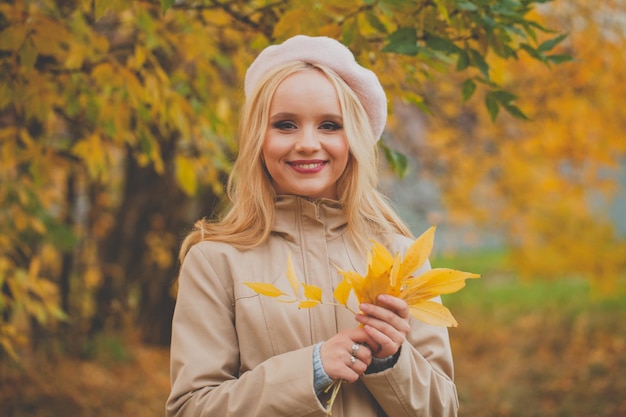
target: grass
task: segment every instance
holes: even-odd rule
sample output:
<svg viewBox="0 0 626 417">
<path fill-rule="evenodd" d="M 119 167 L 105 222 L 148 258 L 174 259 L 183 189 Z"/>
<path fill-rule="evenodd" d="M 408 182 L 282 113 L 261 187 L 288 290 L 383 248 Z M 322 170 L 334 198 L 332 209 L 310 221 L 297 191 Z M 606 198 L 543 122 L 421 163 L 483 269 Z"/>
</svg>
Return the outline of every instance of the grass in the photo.
<svg viewBox="0 0 626 417">
<path fill-rule="evenodd" d="M 626 416 L 626 382 L 622 376 L 626 371 L 626 304 L 624 297 L 617 295 L 597 296 L 585 280 L 569 278 L 546 281 L 520 281 L 506 268 L 505 253 L 491 252 L 435 259 L 432 266 L 454 268 L 483 274 L 479 280 L 467 280 L 467 286 L 457 293 L 444 296 L 444 300 L 459 322 L 459 328 L 449 329 L 455 359 L 456 379 L 461 405 L 461 415 L 466 417 L 493 416 L 529 417 L 568 416 Z"/>
</svg>

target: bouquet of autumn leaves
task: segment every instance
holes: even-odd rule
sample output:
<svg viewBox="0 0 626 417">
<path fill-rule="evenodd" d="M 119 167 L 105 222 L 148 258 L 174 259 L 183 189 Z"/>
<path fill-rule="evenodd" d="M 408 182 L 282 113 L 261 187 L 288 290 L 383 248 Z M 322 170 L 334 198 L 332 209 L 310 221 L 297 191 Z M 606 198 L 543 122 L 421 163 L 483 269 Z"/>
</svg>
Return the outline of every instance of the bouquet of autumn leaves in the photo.
<svg viewBox="0 0 626 417">
<path fill-rule="evenodd" d="M 399 254 L 392 255 L 382 244 L 372 240 L 372 248 L 368 256 L 366 276 L 361 275 L 357 272 L 337 270 L 344 277 L 334 292 L 334 297 L 338 303 L 353 312 L 347 304 L 351 291 L 359 303 L 375 304 L 379 294 L 389 294 L 406 301 L 413 317 L 428 324 L 447 327 L 456 327 L 458 323 L 448 309 L 440 303 L 432 300 L 439 295 L 457 292 L 465 286 L 465 280 L 469 278 L 479 278 L 481 275 L 445 268 L 433 268 L 417 276 L 413 275 L 417 269 L 425 263 L 430 255 L 434 244 L 435 227 L 433 226 L 416 239 L 408 249 L 403 257 Z M 295 294 L 291 296 L 270 283 L 248 282 L 243 283 L 259 294 L 276 298 L 279 302 L 298 303 L 298 308 L 310 308 L 323 304 L 321 287 L 299 282 L 290 255 L 288 255 L 286 274 Z M 328 407 L 329 413 L 341 384 L 336 381 Z M 304 300 L 299 295 L 299 284 L 304 287 Z"/>
</svg>

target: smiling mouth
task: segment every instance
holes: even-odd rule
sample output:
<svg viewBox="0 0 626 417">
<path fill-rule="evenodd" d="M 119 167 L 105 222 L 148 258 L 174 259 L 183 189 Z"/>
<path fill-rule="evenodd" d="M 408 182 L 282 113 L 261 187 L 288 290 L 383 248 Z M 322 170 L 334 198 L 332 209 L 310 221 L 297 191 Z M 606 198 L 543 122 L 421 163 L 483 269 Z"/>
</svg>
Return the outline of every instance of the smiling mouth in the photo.
<svg viewBox="0 0 626 417">
<path fill-rule="evenodd" d="M 326 161 L 302 162 L 295 161 L 291 162 L 288 162 L 288 165 L 292 167 L 295 170 L 299 172 L 317 172 L 323 168 L 323 167 L 329 163 Z"/>
<path fill-rule="evenodd" d="M 292 166 L 303 169 L 313 169 L 318 168 L 324 164 L 323 162 L 316 162 L 314 163 L 307 163 L 303 164 L 295 163 L 291 163 Z"/>
</svg>

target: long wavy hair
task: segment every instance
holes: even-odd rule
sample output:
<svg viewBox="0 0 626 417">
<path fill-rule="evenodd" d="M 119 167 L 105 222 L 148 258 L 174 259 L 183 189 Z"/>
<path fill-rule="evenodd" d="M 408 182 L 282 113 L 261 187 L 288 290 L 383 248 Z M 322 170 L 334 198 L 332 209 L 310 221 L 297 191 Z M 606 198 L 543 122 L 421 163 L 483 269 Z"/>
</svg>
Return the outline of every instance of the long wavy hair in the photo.
<svg viewBox="0 0 626 417">
<path fill-rule="evenodd" d="M 345 211 L 348 223 L 348 231 L 358 248 L 366 249 L 373 235 L 387 234 L 395 232 L 411 237 L 411 233 L 378 189 L 378 149 L 371 125 L 363 106 L 354 92 L 334 71 L 323 65 L 294 62 L 276 68 L 265 75 L 247 100 L 242 110 L 239 128 L 239 152 L 227 184 L 227 194 L 230 204 L 222 218 L 216 221 L 199 220 L 182 243 L 179 257 L 181 262 L 192 245 L 205 240 L 225 242 L 239 248 L 253 248 L 267 239 L 274 221 L 276 193 L 262 159 L 262 148 L 269 120 L 269 112 L 271 101 L 278 86 L 283 80 L 298 71 L 317 70 L 324 74 L 333 85 L 338 95 L 343 118 L 343 124 L 350 150 L 348 163 L 337 184 L 338 199 Z"/>
</svg>

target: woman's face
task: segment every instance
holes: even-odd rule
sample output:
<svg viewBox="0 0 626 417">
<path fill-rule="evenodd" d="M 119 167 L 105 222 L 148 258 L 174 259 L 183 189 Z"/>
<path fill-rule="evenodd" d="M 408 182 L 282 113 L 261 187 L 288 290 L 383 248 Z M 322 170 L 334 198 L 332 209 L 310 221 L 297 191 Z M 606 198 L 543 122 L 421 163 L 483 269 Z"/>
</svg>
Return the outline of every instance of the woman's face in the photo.
<svg viewBox="0 0 626 417">
<path fill-rule="evenodd" d="M 269 119 L 262 151 L 263 160 L 271 177 L 277 194 L 291 194 L 314 198 L 324 198 L 337 199 L 337 182 L 347 165 L 349 158 L 349 147 L 343 126 L 343 119 L 338 96 L 332 83 L 318 70 L 311 69 L 297 72 L 289 76 L 280 83 L 271 101 Z"/>
</svg>

